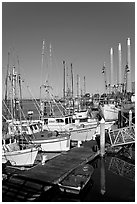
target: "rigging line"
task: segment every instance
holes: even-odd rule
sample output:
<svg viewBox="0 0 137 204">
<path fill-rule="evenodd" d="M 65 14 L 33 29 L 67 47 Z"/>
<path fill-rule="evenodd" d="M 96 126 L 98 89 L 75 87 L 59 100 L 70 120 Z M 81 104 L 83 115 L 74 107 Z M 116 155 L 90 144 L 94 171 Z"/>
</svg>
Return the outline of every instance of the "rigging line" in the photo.
<svg viewBox="0 0 137 204">
<path fill-rule="evenodd" d="M 34 99 L 35 102 L 34 104 L 39 114 L 39 116 L 42 116 L 39 110 L 40 108 L 39 104 L 37 102 L 36 99 L 33 96 L 30 90 L 29 86 L 27 86 L 27 87 L 33 99 Z M 38 109 L 39 106 L 39 109 Z M 37 106 L 36 105 L 37 104 Z M 38 107 L 37 107 L 38 106 Z"/>
<path fill-rule="evenodd" d="M 59 103 L 64 110 L 66 111 L 65 107 L 64 107 L 60 101 L 59 102 Z M 54 97 L 53 93 L 52 95 L 51 93 L 52 97 Z"/>
<path fill-rule="evenodd" d="M 7 123 L 8 120 L 2 113 L 2 117 L 6 120 Z"/>
<path fill-rule="evenodd" d="M 57 104 L 51 93 L 49 91 L 49 93 L 51 96 L 53 100 L 57 106 L 63 118 L 63 116 L 64 116 L 61 110 Z"/>
<path fill-rule="evenodd" d="M 26 80 L 23 80 L 21 81 L 25 83 L 27 88 L 29 91 L 29 92 L 34 100 L 35 101 L 34 105 L 36 105 L 37 104 L 37 107 L 35 106 L 39 114 L 41 115 L 38 109 L 39 108 L 40 110 L 40 106 L 34 97 L 30 89 L 29 85 L 26 85 L 28 84 L 24 81 Z M 24 85 L 23 85 L 24 87 L 26 86 Z M 36 104 L 35 104 L 35 103 L 36 103 Z"/>
<path fill-rule="evenodd" d="M 13 121 L 13 116 L 9 109 L 5 103 L 5 101 L 3 99 L 2 101 L 7 109 L 9 113 L 11 116 L 11 117 Z"/>
<path fill-rule="evenodd" d="M 25 120 L 27 120 L 23 111 L 21 107 L 20 102 L 19 103 L 19 107 L 22 114 Z"/>
<path fill-rule="evenodd" d="M 26 87 L 24 86 L 26 85 L 26 86 L 29 91 L 29 92 L 36 103 L 39 109 L 40 109 L 40 105 L 38 104 L 31 91 L 29 85 L 28 86 L 27 84 L 24 79 L 23 81 L 22 79 L 22 83 L 23 82 L 26 84 L 24 85 L 22 86 Z M 38 112 L 39 112 L 39 111 L 38 110 Z"/>
</svg>

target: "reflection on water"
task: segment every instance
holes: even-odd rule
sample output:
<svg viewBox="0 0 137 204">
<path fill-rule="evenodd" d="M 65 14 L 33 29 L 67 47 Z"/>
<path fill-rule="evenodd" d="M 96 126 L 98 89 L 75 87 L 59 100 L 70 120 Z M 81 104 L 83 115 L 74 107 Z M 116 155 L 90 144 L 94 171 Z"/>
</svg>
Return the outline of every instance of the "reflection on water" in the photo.
<svg viewBox="0 0 137 204">
<path fill-rule="evenodd" d="M 101 164 L 101 173 L 100 177 L 101 185 L 101 194 L 104 195 L 106 191 L 105 184 L 105 163 L 104 158 L 101 158 L 101 162 L 100 160 Z"/>
<path fill-rule="evenodd" d="M 122 176 L 126 178 L 127 179 L 131 179 L 129 180 L 135 181 L 135 165 L 131 164 L 130 164 L 127 162 L 122 160 L 115 157 L 112 157 L 110 162 L 109 167 L 108 169 L 114 173 L 120 176 Z"/>
</svg>

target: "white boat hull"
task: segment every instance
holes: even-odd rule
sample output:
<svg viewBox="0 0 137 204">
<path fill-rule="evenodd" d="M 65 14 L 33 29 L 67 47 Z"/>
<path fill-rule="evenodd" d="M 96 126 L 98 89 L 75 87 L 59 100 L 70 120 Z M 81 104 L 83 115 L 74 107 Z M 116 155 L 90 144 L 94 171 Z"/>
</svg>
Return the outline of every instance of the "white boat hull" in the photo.
<svg viewBox="0 0 137 204">
<path fill-rule="evenodd" d="M 6 152 L 2 154 L 2 163 L 6 163 L 8 161 L 12 164 L 10 165 L 17 166 L 28 166 L 33 165 L 37 155 L 38 151 L 38 149 L 34 147 L 35 148 L 32 148 L 21 150 L 10 152 Z"/>
<path fill-rule="evenodd" d="M 49 152 L 59 152 L 66 151 L 70 150 L 70 137 L 67 136 L 63 137 L 59 137 L 58 135 L 58 137 L 50 139 L 40 140 L 33 140 L 32 142 L 35 144 L 40 144 L 41 146 L 42 151 Z"/>
<path fill-rule="evenodd" d="M 118 119 L 118 115 L 119 109 L 114 106 L 115 105 L 109 104 L 104 104 L 103 108 L 102 106 L 101 109 L 104 116 L 105 120 L 117 120 Z"/>
<path fill-rule="evenodd" d="M 70 130 L 71 134 L 71 140 L 74 141 L 87 141 L 93 139 L 93 134 L 94 136 L 97 126 L 97 122 L 93 123 L 95 124 L 87 125 L 83 126 L 85 127 L 80 127 L 76 128 L 76 127 L 72 130 Z"/>
</svg>

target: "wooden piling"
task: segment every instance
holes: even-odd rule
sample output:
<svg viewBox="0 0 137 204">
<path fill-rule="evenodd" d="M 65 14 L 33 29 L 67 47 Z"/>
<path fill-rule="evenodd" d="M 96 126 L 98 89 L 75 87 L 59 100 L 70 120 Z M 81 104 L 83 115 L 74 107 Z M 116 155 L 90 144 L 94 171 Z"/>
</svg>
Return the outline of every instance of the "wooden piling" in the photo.
<svg viewBox="0 0 137 204">
<path fill-rule="evenodd" d="M 132 111 L 130 109 L 129 114 L 129 127 L 131 127 L 132 123 Z"/>
<path fill-rule="evenodd" d="M 105 153 L 105 120 L 102 118 L 100 122 L 100 153 L 101 157 L 103 157 Z"/>
</svg>

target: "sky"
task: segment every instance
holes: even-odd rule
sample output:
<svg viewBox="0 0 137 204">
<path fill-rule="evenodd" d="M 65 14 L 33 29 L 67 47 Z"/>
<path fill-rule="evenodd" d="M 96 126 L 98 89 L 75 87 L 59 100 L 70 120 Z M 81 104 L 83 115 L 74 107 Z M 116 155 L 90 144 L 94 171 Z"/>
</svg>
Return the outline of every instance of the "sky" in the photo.
<svg viewBox="0 0 137 204">
<path fill-rule="evenodd" d="M 135 2 L 2 2 L 2 91 L 3 97 L 5 92 L 5 82 L 8 60 L 8 52 L 10 52 L 9 63 L 11 68 L 14 64 L 17 70 L 19 66 L 23 82 L 22 89 L 24 98 L 36 98 L 40 96 L 40 91 L 41 81 L 44 85 L 46 79 L 48 79 L 50 85 L 52 86 L 54 95 L 63 96 L 63 66 L 62 61 L 65 60 L 68 68 L 68 87 L 70 83 L 70 65 L 72 62 L 74 77 L 74 94 L 76 95 L 76 89 L 77 85 L 76 79 L 78 74 L 80 78 L 80 85 L 83 90 L 83 81 L 84 75 L 86 80 L 86 92 L 89 92 L 90 94 L 101 93 L 105 92 L 104 79 L 102 72 L 103 63 L 105 62 L 107 73 L 107 78 L 108 84 L 110 79 L 110 48 L 112 47 L 114 51 L 114 81 L 117 81 L 118 65 L 118 43 L 121 43 L 122 49 L 122 76 L 124 79 L 124 69 L 126 64 L 127 48 L 127 38 L 131 38 L 131 71 L 132 81 L 135 81 Z M 45 40 L 45 46 L 42 65 L 42 41 Z M 50 50 L 50 44 L 51 46 L 51 53 Z"/>
</svg>

